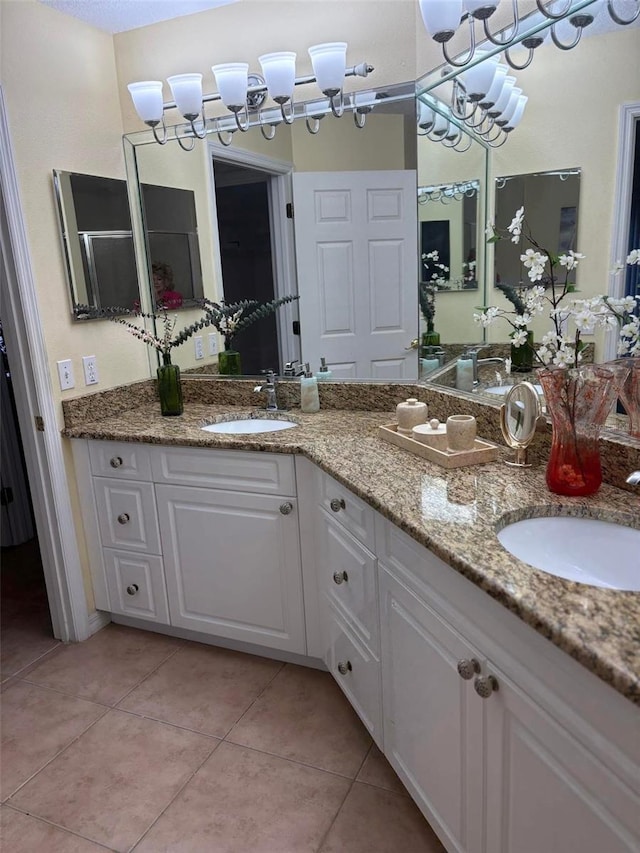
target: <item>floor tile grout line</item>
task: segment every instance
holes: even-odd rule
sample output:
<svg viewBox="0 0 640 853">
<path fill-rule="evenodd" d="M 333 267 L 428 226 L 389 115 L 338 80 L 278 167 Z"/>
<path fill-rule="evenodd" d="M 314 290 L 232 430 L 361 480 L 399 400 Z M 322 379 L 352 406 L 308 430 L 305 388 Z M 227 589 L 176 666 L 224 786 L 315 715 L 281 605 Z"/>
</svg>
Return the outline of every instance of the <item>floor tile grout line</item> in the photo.
<svg viewBox="0 0 640 853">
<path fill-rule="evenodd" d="M 293 758 L 244 744 L 231 741 L 225 739 L 221 742 L 231 746 L 249 750 L 254 752 L 283 760 L 304 767 L 328 774 L 337 778 L 344 779 L 351 781 L 357 781 L 354 777 L 312 764 Z"/>
<path fill-rule="evenodd" d="M 137 845 L 139 845 L 144 838 L 186 788 L 196 775 L 219 747 L 222 741 L 218 741 L 207 755 L 191 774 L 188 778 L 162 810 L 132 845 L 127 848 L 127 853 L 132 853 Z"/>
<path fill-rule="evenodd" d="M 110 707 L 108 710 L 126 714 L 140 720 L 146 720 L 168 726 L 175 729 L 193 734 L 213 740 L 216 740 L 220 743 L 224 741 L 222 737 L 178 724 L 158 717 L 154 717 L 149 715 L 140 713 L 127 709 L 116 707 Z"/>
<path fill-rule="evenodd" d="M 37 656 L 28 663 L 21 667 L 15 672 L 8 675 L 5 677 L 0 675 L 0 684 L 4 684 L 12 678 L 16 678 L 20 679 L 20 674 L 30 667 L 34 666 L 45 657 L 65 645 L 65 644 L 53 637 L 55 644 L 41 654 Z"/>
<path fill-rule="evenodd" d="M 113 706 L 72 693 L 67 692 L 59 688 L 53 687 L 29 680 L 28 678 L 22 678 L 17 680 L 18 682 L 47 691 L 73 699 L 110 710 Z"/>
<path fill-rule="evenodd" d="M 80 833 L 55 822 L 28 812 L 9 804 L 5 804 L 5 807 L 35 820 L 46 824 L 60 830 L 65 833 L 94 844 L 111 853 L 119 853 L 118 849 L 104 844 L 88 836 L 83 835 Z"/>
<path fill-rule="evenodd" d="M 144 675 L 139 681 L 128 690 L 119 698 L 117 700 L 112 707 L 115 708 L 128 697 L 131 693 L 145 682 L 149 678 L 158 671 L 158 669 L 174 657 L 183 646 L 182 643 L 170 653 L 151 670 Z"/>
<path fill-rule="evenodd" d="M 101 720 L 105 717 L 108 712 L 113 709 L 105 706 L 99 706 L 104 708 L 104 711 L 81 732 L 76 736 L 67 744 L 63 747 L 50 759 L 18 786 L 3 802 L 10 805 L 9 800 L 17 794 L 32 780 L 55 760 L 59 757 L 82 737 Z"/>
</svg>

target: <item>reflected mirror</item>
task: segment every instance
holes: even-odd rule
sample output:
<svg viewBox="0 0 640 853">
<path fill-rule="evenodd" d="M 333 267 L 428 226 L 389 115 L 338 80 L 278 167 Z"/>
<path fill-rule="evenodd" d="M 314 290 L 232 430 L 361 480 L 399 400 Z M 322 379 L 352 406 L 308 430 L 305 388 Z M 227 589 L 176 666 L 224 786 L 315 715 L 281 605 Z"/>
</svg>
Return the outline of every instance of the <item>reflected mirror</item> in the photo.
<svg viewBox="0 0 640 853">
<path fill-rule="evenodd" d="M 501 431 L 508 446 L 516 450 L 515 460 L 505 463 L 519 467 L 529 467 L 527 460 L 527 448 L 534 438 L 538 419 L 541 414 L 541 407 L 540 398 L 533 385 L 525 381 L 515 385 L 509 390 L 501 407 Z"/>
</svg>

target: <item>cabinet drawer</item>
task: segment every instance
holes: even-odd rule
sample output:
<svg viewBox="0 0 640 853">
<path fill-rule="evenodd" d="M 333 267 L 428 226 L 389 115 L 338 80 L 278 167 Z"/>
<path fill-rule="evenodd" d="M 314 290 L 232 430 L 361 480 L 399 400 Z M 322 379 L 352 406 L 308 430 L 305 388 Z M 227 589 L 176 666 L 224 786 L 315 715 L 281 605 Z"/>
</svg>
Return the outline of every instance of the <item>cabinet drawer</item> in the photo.
<svg viewBox="0 0 640 853">
<path fill-rule="evenodd" d="M 105 549 L 104 556 L 106 574 L 112 612 L 149 620 L 164 624 L 169 624 L 169 615 L 162 559 L 160 557 Z"/>
<path fill-rule="evenodd" d="M 173 448 L 153 447 L 151 457 L 154 482 L 197 486 L 246 492 L 295 496 L 295 475 L 293 458 L 288 455 L 259 452 L 219 450 L 215 449 Z"/>
<path fill-rule="evenodd" d="M 320 505 L 329 512 L 351 533 L 371 551 L 375 552 L 374 520 L 375 516 L 374 510 L 345 487 L 324 473 L 320 478 L 319 488 L 320 494 Z"/>
<path fill-rule="evenodd" d="M 94 485 L 100 532 L 103 547 L 112 547 L 160 555 L 161 551 L 153 483 L 136 483 L 95 477 Z"/>
<path fill-rule="evenodd" d="M 319 582 L 321 592 L 338 605 L 351 625 L 361 636 L 375 657 L 378 657 L 378 624 L 376 560 L 355 538 L 323 510 L 319 511 L 319 549 L 320 553 Z"/>
<path fill-rule="evenodd" d="M 103 441 L 90 441 L 88 445 L 92 473 L 96 476 L 102 476 L 123 479 L 129 479 L 151 481 L 151 473 L 150 448 L 144 444 Z"/>
<path fill-rule="evenodd" d="M 379 662 L 370 653 L 366 647 L 349 628 L 347 624 L 335 608 L 330 606 L 328 626 L 327 649 L 325 659 L 331 673 L 379 747 L 382 748 L 382 726 L 380 672 Z"/>
</svg>

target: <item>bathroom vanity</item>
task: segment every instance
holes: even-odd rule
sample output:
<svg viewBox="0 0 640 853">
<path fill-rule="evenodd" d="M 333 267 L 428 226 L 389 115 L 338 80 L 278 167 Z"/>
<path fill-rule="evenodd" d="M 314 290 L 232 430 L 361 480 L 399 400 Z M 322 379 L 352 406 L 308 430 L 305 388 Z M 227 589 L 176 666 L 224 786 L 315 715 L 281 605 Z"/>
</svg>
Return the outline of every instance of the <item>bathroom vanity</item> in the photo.
<svg viewBox="0 0 640 853">
<path fill-rule="evenodd" d="M 331 411 L 300 417 L 299 427 L 268 435 L 224 436 L 202 432 L 202 421 L 216 415 L 216 406 L 191 405 L 180 420 L 161 418 L 151 407 L 70 428 L 97 606 L 118 622 L 328 668 L 448 850 L 472 853 L 615 853 L 636 851 L 640 844 L 640 704 L 638 628 L 640 595 L 583 587 L 533 570 L 501 549 L 494 532 L 501 519 L 544 505 L 560 512 L 562 504 L 545 490 L 541 470 L 515 472 L 498 463 L 447 472 L 378 440 L 376 430 L 389 414 Z M 572 504 L 575 512 L 621 516 L 629 511 L 630 495 L 605 486 L 597 497 Z"/>
</svg>

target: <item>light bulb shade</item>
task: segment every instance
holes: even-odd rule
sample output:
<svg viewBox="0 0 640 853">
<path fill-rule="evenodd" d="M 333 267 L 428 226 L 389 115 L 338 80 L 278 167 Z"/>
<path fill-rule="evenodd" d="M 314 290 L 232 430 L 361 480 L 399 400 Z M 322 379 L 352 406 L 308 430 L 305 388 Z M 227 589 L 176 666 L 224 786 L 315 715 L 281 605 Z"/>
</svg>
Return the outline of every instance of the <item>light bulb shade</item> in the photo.
<svg viewBox="0 0 640 853">
<path fill-rule="evenodd" d="M 490 111 L 492 115 L 500 115 L 508 105 L 510 97 L 516 82 L 516 78 L 512 76 L 508 76 L 504 78 L 502 90 L 494 106 Z"/>
<path fill-rule="evenodd" d="M 227 108 L 236 111 L 244 108 L 247 99 L 248 79 L 248 63 L 225 63 L 212 66 L 212 71 L 215 77 L 217 88 L 223 102 Z"/>
<path fill-rule="evenodd" d="M 509 123 L 517 107 L 519 98 L 522 94 L 522 89 L 514 87 L 511 92 L 508 104 L 499 116 L 497 117 L 496 122 L 499 126 L 507 126 Z"/>
<path fill-rule="evenodd" d="M 513 130 L 519 124 L 523 116 L 524 110 L 529 97 L 521 94 L 518 98 L 513 114 L 504 129 Z"/>
<path fill-rule="evenodd" d="M 295 85 L 295 68 L 296 52 L 277 52 L 260 56 L 259 60 L 265 80 L 269 94 L 274 100 L 287 100 L 292 97 Z"/>
<path fill-rule="evenodd" d="M 501 93 L 508 70 L 506 66 L 498 63 L 490 89 L 480 102 L 481 106 L 486 109 L 492 107 L 497 101 Z"/>
<path fill-rule="evenodd" d="M 317 84 L 321 91 L 327 95 L 335 95 L 342 89 L 346 68 L 346 57 L 347 43 L 341 42 L 337 43 L 329 43 L 312 46 L 308 50 Z"/>
<path fill-rule="evenodd" d="M 174 99 L 180 113 L 186 118 L 192 120 L 199 115 L 202 109 L 202 74 L 198 73 L 185 73 L 167 78 Z"/>
<path fill-rule="evenodd" d="M 450 131 L 450 122 L 445 117 L 438 113 L 434 113 L 434 125 L 431 131 L 431 134 L 439 138 L 446 137 Z"/>
<path fill-rule="evenodd" d="M 463 4 L 465 9 L 470 15 L 475 16 L 479 10 L 483 10 L 480 19 L 488 18 L 495 10 L 499 4 L 500 0 L 464 0 Z"/>
<path fill-rule="evenodd" d="M 427 104 L 419 100 L 418 103 L 418 116 L 417 120 L 418 126 L 422 129 L 431 129 L 435 122 L 435 114 L 433 109 Z"/>
<path fill-rule="evenodd" d="M 478 101 L 485 97 L 492 85 L 499 62 L 499 56 L 488 56 L 486 51 L 482 51 L 476 50 L 474 58 L 478 57 L 483 58 L 481 62 L 465 71 L 461 75 L 462 81 L 465 87 L 468 97 L 473 101 Z"/>
<path fill-rule="evenodd" d="M 163 111 L 163 98 L 162 91 L 163 85 L 161 81 L 146 81 L 128 84 L 128 89 L 132 98 L 137 114 L 144 123 L 156 124 L 162 119 Z"/>
<path fill-rule="evenodd" d="M 459 27 L 462 14 L 462 0 L 418 0 L 424 25 L 428 33 L 437 40 L 444 40 L 436 38 L 440 34 L 453 34 Z"/>
</svg>

